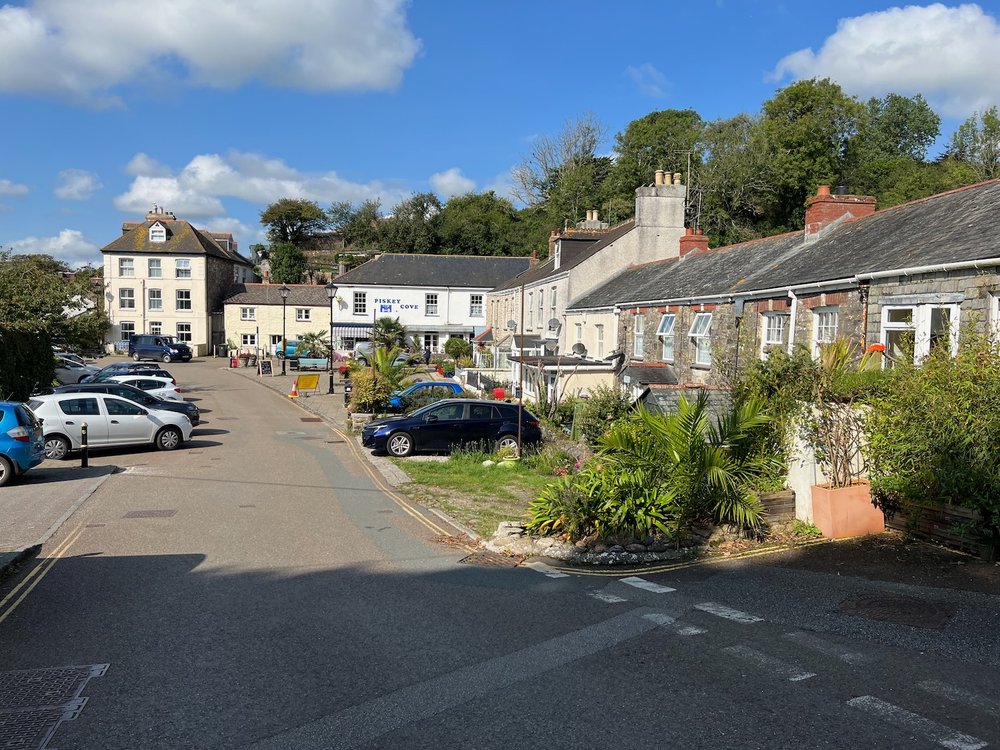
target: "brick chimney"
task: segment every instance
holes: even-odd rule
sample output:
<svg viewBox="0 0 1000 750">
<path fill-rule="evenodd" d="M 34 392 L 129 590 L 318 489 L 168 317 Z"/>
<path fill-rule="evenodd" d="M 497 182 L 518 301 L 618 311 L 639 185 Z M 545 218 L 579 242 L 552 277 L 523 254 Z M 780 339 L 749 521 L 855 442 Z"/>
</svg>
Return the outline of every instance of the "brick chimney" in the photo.
<svg viewBox="0 0 1000 750">
<path fill-rule="evenodd" d="M 697 250 L 704 251 L 708 249 L 708 238 L 704 235 L 700 229 L 687 228 L 684 235 L 679 239 L 679 256 L 682 257 L 689 253 Z"/>
<path fill-rule="evenodd" d="M 551 230 L 549 239 L 548 244 L 548 251 L 547 258 L 550 258 L 554 255 L 556 243 L 557 243 L 561 236 L 559 232 L 555 230 Z"/>
<path fill-rule="evenodd" d="M 863 218 L 874 214 L 875 210 L 876 198 L 871 196 L 865 196 L 838 194 L 832 195 L 828 185 L 819 185 L 816 196 L 809 198 L 806 205 L 805 226 L 805 235 L 807 239 L 816 237 L 826 228 L 842 219 L 849 220 Z"/>
<path fill-rule="evenodd" d="M 538 265 L 539 261 L 536 249 L 533 249 L 530 256 L 529 261 L 529 268 Z M 550 238 L 550 252 L 551 254 L 552 243 Z"/>
</svg>

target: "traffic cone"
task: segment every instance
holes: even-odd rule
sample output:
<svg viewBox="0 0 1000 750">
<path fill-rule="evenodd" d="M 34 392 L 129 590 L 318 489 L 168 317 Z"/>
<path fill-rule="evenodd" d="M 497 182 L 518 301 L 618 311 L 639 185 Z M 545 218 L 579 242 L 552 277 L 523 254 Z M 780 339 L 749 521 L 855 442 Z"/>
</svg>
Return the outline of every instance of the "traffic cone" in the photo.
<svg viewBox="0 0 1000 750">
<path fill-rule="evenodd" d="M 297 378 L 293 379 L 293 383 L 291 391 L 288 398 L 298 398 L 299 396 L 297 389 Z"/>
</svg>

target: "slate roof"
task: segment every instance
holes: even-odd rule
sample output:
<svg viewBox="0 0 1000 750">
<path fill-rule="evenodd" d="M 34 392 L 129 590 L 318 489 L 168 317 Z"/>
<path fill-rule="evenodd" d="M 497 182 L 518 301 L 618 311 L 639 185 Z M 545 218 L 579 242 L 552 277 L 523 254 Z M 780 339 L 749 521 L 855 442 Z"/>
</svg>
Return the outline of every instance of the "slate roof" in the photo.
<svg viewBox="0 0 1000 750">
<path fill-rule="evenodd" d="M 1000 179 L 878 211 L 871 216 L 838 224 L 808 243 L 801 231 L 689 254 L 685 257 L 632 267 L 571 304 L 569 309 L 591 309 L 631 303 L 689 299 L 700 297 L 746 295 L 769 289 L 853 278 L 861 274 L 939 264 L 1000 257 Z"/>
<path fill-rule="evenodd" d="M 279 291 L 282 285 L 274 284 L 251 283 L 232 285 L 222 303 L 224 304 L 259 305 L 282 305 L 282 300 Z M 324 286 L 318 285 L 288 284 L 290 292 L 286 305 L 293 306 L 316 306 L 329 307 L 330 301 Z"/>
<path fill-rule="evenodd" d="M 196 255 L 208 255 L 250 267 L 252 263 L 237 252 L 224 248 L 206 231 L 199 230 L 188 222 L 181 220 L 159 218 L 134 224 L 128 223 L 122 226 L 130 226 L 134 227 L 101 249 L 101 253 L 129 253 L 172 254 L 181 256 Z M 149 228 L 156 223 L 160 223 L 167 229 L 166 242 L 149 242 Z"/>
<path fill-rule="evenodd" d="M 620 375 L 630 377 L 631 381 L 647 385 L 677 385 L 679 382 L 676 372 L 672 366 L 651 366 L 629 365 L 623 371 Z"/>
<path fill-rule="evenodd" d="M 339 285 L 420 286 L 462 287 L 492 289 L 498 284 L 528 269 L 531 260 L 527 257 L 404 254 L 385 254 L 368 261 L 333 280 Z"/>
</svg>

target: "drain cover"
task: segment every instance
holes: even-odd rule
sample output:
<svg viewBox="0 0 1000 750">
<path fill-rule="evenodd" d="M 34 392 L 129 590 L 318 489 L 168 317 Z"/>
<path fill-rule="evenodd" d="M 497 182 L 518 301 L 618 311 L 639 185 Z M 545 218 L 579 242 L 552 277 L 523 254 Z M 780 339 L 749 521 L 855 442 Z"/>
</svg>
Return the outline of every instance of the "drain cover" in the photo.
<svg viewBox="0 0 1000 750">
<path fill-rule="evenodd" d="M 123 518 L 166 518 L 174 516 L 177 511 L 172 509 L 164 509 L 162 510 L 152 510 L 132 511 L 125 514 Z"/>
<path fill-rule="evenodd" d="M 318 417 L 301 417 L 300 420 L 302 422 L 322 422 L 322 419 Z"/>
<path fill-rule="evenodd" d="M 857 594 L 845 600 L 838 609 L 844 613 L 897 624 L 930 629 L 942 629 L 955 613 L 955 606 L 946 603 L 932 602 L 910 597 L 887 593 Z"/>
<path fill-rule="evenodd" d="M 521 557 L 508 556 L 486 550 L 479 550 L 459 560 L 460 563 L 485 567 L 513 568 L 518 566 L 525 559 Z"/>
<path fill-rule="evenodd" d="M 108 668 L 107 664 L 57 668 L 0 672 L 0 736 L 4 750 L 44 750 L 62 721 L 76 719 L 88 700 L 80 695 L 90 678 L 103 676 Z"/>
</svg>

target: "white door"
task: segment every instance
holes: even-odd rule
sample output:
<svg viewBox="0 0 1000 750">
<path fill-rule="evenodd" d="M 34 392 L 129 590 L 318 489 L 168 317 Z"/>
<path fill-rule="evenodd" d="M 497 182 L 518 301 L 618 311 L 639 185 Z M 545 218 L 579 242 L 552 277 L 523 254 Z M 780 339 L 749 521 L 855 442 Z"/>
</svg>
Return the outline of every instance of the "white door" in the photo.
<svg viewBox="0 0 1000 750">
<path fill-rule="evenodd" d="M 152 441 L 153 424 L 149 418 L 145 409 L 130 401 L 112 396 L 102 396 L 105 408 L 108 414 L 108 443 L 116 445 L 125 445 L 146 443 Z"/>
</svg>

